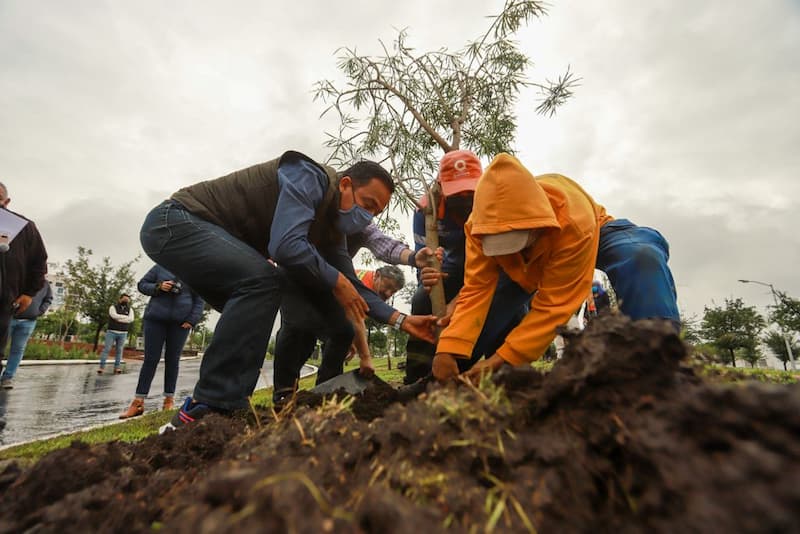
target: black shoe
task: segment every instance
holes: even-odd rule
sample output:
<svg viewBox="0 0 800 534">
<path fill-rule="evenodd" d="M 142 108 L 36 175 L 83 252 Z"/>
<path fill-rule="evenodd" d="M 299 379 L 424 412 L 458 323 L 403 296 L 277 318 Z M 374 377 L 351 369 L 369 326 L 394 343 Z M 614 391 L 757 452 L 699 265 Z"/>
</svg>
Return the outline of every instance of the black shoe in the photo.
<svg viewBox="0 0 800 534">
<path fill-rule="evenodd" d="M 196 421 L 214 410 L 206 404 L 193 402 L 192 397 L 187 397 L 178 411 L 173 417 L 170 422 L 164 425 L 159 428 L 159 434 L 163 434 L 166 432 L 173 431 Z"/>
</svg>

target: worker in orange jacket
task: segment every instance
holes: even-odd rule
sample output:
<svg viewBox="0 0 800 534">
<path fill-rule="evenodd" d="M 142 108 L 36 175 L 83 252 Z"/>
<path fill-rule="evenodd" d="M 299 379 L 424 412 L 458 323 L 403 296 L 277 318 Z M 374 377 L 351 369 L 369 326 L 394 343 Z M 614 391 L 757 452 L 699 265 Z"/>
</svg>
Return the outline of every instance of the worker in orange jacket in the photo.
<svg viewBox="0 0 800 534">
<path fill-rule="evenodd" d="M 541 357 L 555 336 L 557 327 L 566 323 L 571 315 L 580 307 L 591 287 L 595 267 L 606 272 L 618 296 L 621 311 L 634 318 L 659 317 L 680 324 L 674 281 L 667 265 L 669 245 L 657 231 L 636 225 L 625 219 L 615 220 L 575 182 L 559 174 L 546 174 L 535 178 L 516 158 L 508 154 L 499 154 L 489 165 L 477 185 L 472 213 L 465 225 L 466 243 L 465 279 L 452 313 L 439 322 L 445 329 L 440 336 L 433 364 L 433 375 L 441 381 L 459 374 L 456 358 L 469 358 L 486 318 L 501 271 L 533 296 L 529 313 L 508 335 L 500 348 L 466 372 L 468 377 L 475 378 L 487 370 L 495 370 L 505 363 L 516 365 L 528 363 Z"/>
</svg>

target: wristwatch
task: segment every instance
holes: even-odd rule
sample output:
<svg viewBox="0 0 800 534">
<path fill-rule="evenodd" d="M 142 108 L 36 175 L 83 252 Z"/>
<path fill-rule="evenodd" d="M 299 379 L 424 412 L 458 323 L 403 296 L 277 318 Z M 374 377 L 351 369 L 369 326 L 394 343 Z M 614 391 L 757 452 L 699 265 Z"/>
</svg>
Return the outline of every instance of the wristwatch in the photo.
<svg viewBox="0 0 800 534">
<path fill-rule="evenodd" d="M 395 330 L 400 330 L 403 323 L 406 318 L 406 314 L 400 313 L 396 321 L 392 326 Z"/>
<path fill-rule="evenodd" d="M 412 267 L 416 267 L 416 251 L 412 251 L 407 260 L 407 264 Z"/>
</svg>

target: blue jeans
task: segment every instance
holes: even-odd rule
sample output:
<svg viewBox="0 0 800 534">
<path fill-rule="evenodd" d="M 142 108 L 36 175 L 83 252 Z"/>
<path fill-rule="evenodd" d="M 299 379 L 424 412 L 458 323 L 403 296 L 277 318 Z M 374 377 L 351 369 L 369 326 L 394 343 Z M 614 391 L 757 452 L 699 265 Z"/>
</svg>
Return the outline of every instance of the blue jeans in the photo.
<svg viewBox="0 0 800 534">
<path fill-rule="evenodd" d="M 679 328 L 680 321 L 675 284 L 670 270 L 667 264 L 669 257 L 669 245 L 659 232 L 650 228 L 638 226 L 626 219 L 617 219 L 606 224 L 601 228 L 598 254 L 596 266 L 607 274 L 616 293 L 621 311 L 633 319 L 654 318 L 661 318 L 669 320 Z"/>
<path fill-rule="evenodd" d="M 173 396 L 175 392 L 179 368 L 179 362 L 181 353 L 190 331 L 181 327 L 181 323 L 146 319 L 143 322 L 144 348 L 144 361 L 140 371 L 136 392 L 137 397 L 147 397 L 163 350 L 165 363 L 164 396 Z"/>
<path fill-rule="evenodd" d="M 122 332 L 106 331 L 104 347 L 100 356 L 100 367 L 103 368 L 105 366 L 108 355 L 112 346 L 115 346 L 116 351 L 115 354 L 115 368 L 120 366 L 124 348 L 124 345 L 127 339 L 127 332 Z"/>
<path fill-rule="evenodd" d="M 168 200 L 155 207 L 147 216 L 140 232 L 141 245 L 150 258 L 175 274 L 221 314 L 211 342 L 206 351 L 201 365 L 200 376 L 193 393 L 193 399 L 216 408 L 229 410 L 245 408 L 256 385 L 266 352 L 272 328 L 280 305 L 282 277 L 277 269 L 254 249 L 232 235 L 221 227 L 193 215 L 176 202 Z"/>
<path fill-rule="evenodd" d="M 9 330 L 10 346 L 7 359 L 6 366 L 2 374 L 2 379 L 12 379 L 15 375 L 17 369 L 23 357 L 26 345 L 34 330 L 37 322 L 35 319 L 30 320 L 24 319 L 12 319 L 9 326 Z"/>
</svg>

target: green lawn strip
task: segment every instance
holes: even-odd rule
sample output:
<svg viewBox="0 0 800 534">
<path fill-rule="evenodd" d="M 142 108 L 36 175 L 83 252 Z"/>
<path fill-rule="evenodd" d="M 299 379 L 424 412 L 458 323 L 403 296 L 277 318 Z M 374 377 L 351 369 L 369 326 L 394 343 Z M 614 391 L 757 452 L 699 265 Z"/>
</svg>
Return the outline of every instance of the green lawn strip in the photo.
<svg viewBox="0 0 800 534">
<path fill-rule="evenodd" d="M 156 411 L 119 423 L 27 443 L 0 451 L 0 461 L 15 458 L 33 461 L 54 450 L 68 447 L 75 439 L 90 444 L 102 443 L 116 440 L 127 442 L 135 442 L 157 432 L 158 428 L 171 418 L 174 411 Z M 386 381 L 396 386 L 402 382 L 403 371 L 396 369 L 397 358 L 392 360 L 393 369 L 388 371 L 386 358 L 375 358 L 376 374 Z M 272 388 L 264 388 L 253 392 L 252 403 L 260 409 L 272 407 Z M 300 389 L 309 389 L 314 387 L 316 376 L 300 380 Z M 359 366 L 356 360 L 346 366 L 346 370 L 354 369 Z"/>
<path fill-rule="evenodd" d="M 746 381 L 756 381 L 765 383 L 782 384 L 794 384 L 800 382 L 800 372 L 784 371 L 780 370 L 756 368 L 735 368 L 726 366 L 711 364 L 707 364 L 695 367 L 701 375 L 713 381 L 729 383 L 736 383 Z"/>
</svg>

